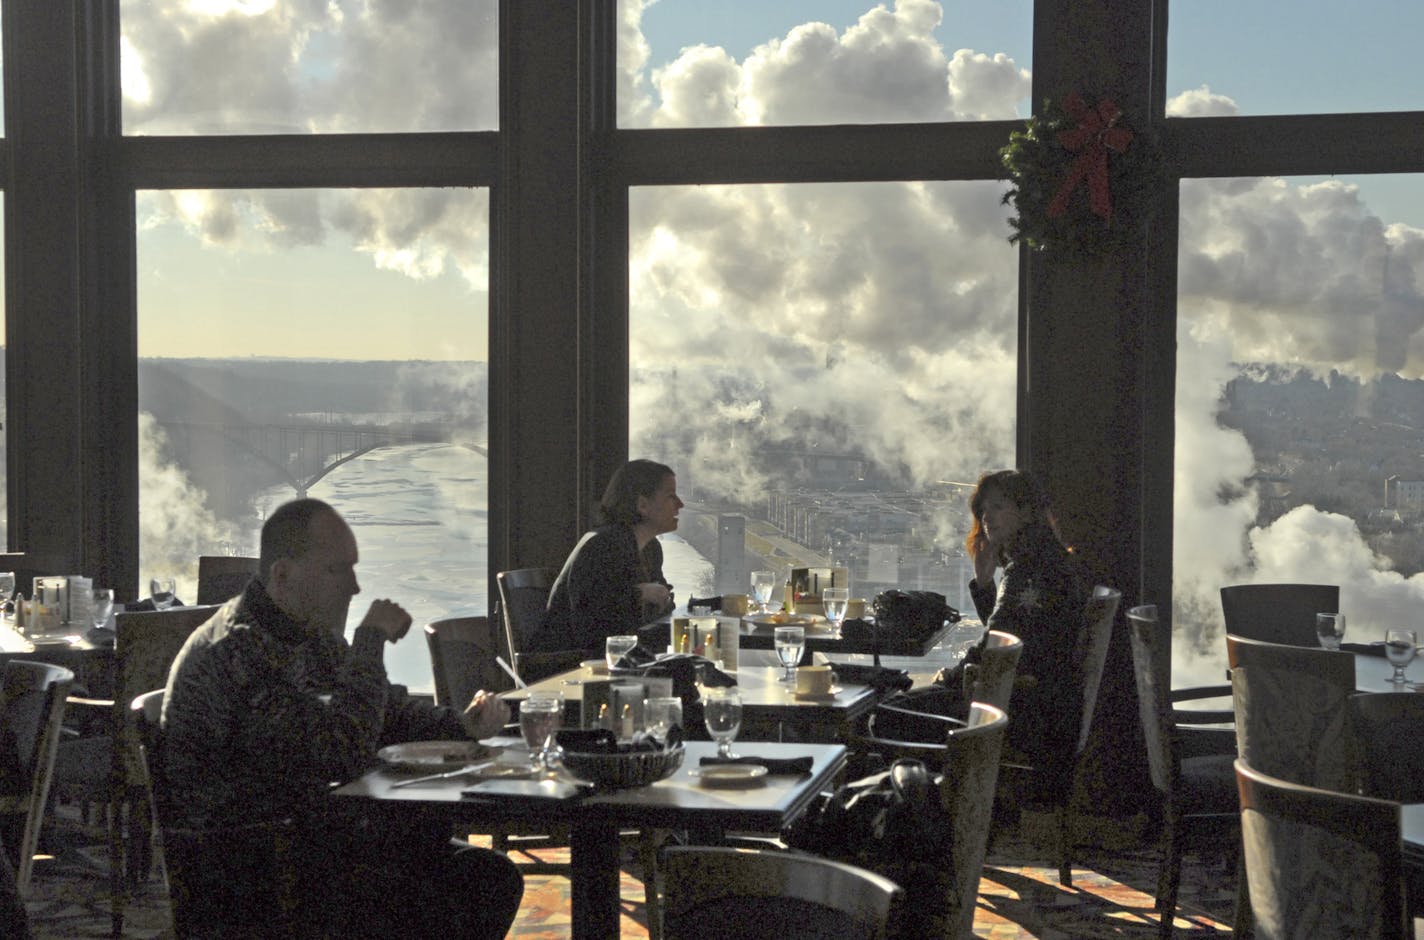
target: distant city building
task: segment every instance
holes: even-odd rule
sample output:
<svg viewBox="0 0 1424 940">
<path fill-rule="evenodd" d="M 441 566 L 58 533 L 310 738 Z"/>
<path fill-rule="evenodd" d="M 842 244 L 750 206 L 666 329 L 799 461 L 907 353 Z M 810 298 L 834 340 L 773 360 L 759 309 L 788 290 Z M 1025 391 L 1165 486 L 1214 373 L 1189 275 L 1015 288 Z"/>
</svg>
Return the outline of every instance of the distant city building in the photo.
<svg viewBox="0 0 1424 940">
<path fill-rule="evenodd" d="M 1403 480 L 1396 476 L 1390 476 L 1385 481 L 1384 504 L 1385 509 L 1416 508 L 1424 508 L 1424 480 Z"/>
</svg>

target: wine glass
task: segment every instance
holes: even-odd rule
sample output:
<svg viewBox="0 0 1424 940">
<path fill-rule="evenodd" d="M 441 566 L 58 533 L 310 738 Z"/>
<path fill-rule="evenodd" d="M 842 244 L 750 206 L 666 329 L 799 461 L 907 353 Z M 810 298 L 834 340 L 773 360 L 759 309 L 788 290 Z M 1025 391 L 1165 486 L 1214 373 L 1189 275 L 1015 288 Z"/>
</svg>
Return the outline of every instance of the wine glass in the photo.
<svg viewBox="0 0 1424 940">
<path fill-rule="evenodd" d="M 150 594 L 155 608 L 162 610 L 173 606 L 176 600 L 176 584 L 175 579 L 168 577 L 158 577 L 150 579 Z"/>
<path fill-rule="evenodd" d="M 758 613 L 764 613 L 769 610 L 771 597 L 775 582 L 775 577 L 773 572 L 769 570 L 759 570 L 751 572 L 751 585 L 752 595 L 758 606 Z"/>
<path fill-rule="evenodd" d="M 0 572 L 0 608 L 7 614 L 12 613 L 11 602 L 15 594 L 16 582 L 14 572 Z"/>
<path fill-rule="evenodd" d="M 1322 648 L 1332 650 L 1339 650 L 1346 627 L 1346 618 L 1344 614 L 1338 613 L 1321 612 L 1316 614 L 1316 631 L 1319 642 Z"/>
<path fill-rule="evenodd" d="M 629 652 L 637 646 L 639 637 L 635 635 L 614 635 L 606 638 L 605 645 L 605 661 L 610 671 L 615 668 L 620 660 Z"/>
<path fill-rule="evenodd" d="M 831 587 L 822 590 L 821 594 L 825 617 L 838 631 L 845 618 L 849 597 L 849 589 Z"/>
<path fill-rule="evenodd" d="M 675 696 L 655 696 L 647 699 L 645 703 L 645 725 L 647 732 L 659 741 L 666 742 L 668 734 L 673 726 L 682 726 L 682 700 Z"/>
<path fill-rule="evenodd" d="M 114 602 L 114 593 L 112 588 L 95 588 L 91 590 L 90 601 L 90 615 L 94 628 L 101 628 L 105 626 L 113 610 Z"/>
<path fill-rule="evenodd" d="M 1385 648 L 1387 660 L 1393 665 L 1393 674 L 1390 681 L 1396 685 L 1402 686 L 1406 684 L 1405 669 L 1415 659 L 1417 638 L 1415 631 L 1402 629 L 1389 629 L 1386 634 Z"/>
<path fill-rule="evenodd" d="M 550 741 L 561 725 L 564 704 L 562 692 L 532 692 L 519 706 L 519 723 L 521 735 L 529 749 L 531 769 L 536 772 L 550 769 Z"/>
<path fill-rule="evenodd" d="M 797 626 L 785 626 L 774 628 L 774 646 L 779 660 L 785 671 L 778 681 L 794 683 L 795 677 L 794 669 L 801 659 L 805 644 L 804 628 Z"/>
<path fill-rule="evenodd" d="M 721 758 L 736 758 L 731 750 L 731 746 L 740 729 L 742 706 L 741 696 L 736 687 L 708 688 L 704 695 L 704 720 L 708 732 L 717 743 L 717 756 Z"/>
</svg>

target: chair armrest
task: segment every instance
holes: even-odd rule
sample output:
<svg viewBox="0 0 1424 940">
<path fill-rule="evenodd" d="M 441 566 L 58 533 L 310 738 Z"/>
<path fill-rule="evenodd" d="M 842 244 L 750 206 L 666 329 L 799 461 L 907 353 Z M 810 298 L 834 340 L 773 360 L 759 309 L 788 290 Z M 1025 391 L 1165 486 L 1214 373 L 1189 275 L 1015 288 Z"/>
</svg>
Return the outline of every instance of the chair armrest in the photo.
<svg viewBox="0 0 1424 940">
<path fill-rule="evenodd" d="M 1234 711 L 1229 708 L 1173 709 L 1172 718 L 1177 725 L 1203 725 L 1230 724 L 1234 722 Z M 1230 686 L 1222 685 L 1176 689 L 1171 691 L 1170 698 L 1173 703 L 1231 697 L 1232 691 Z"/>
<path fill-rule="evenodd" d="M 881 702 L 875 706 L 875 712 L 886 712 L 899 714 L 919 720 L 926 720 L 943 724 L 949 727 L 965 727 L 965 722 L 959 718 L 905 708 Z"/>
</svg>

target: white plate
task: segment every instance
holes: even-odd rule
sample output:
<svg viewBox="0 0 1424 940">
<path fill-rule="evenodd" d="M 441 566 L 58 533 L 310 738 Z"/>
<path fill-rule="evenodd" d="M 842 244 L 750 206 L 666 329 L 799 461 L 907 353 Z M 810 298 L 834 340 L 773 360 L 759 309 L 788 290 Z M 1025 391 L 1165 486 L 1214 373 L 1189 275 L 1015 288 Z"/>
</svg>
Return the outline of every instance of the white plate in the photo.
<svg viewBox="0 0 1424 940">
<path fill-rule="evenodd" d="M 760 627 L 800 626 L 813 628 L 827 623 L 824 617 L 808 614 L 795 614 L 774 613 L 750 615 L 744 619 L 748 622 Z"/>
<path fill-rule="evenodd" d="M 798 699 L 818 701 L 828 701 L 833 699 L 839 694 L 844 691 L 843 687 L 834 684 L 827 693 L 794 692 L 794 696 Z"/>
<path fill-rule="evenodd" d="M 750 785 L 768 774 L 767 767 L 757 764 L 718 764 L 700 767 L 696 772 L 700 785 L 708 787 L 733 787 Z"/>
<path fill-rule="evenodd" d="M 38 634 L 27 637 L 35 647 L 66 646 L 72 645 L 80 638 L 75 634 Z"/>
<path fill-rule="evenodd" d="M 392 745 L 380 749 L 377 753 L 378 758 L 394 769 L 430 773 L 456 769 L 495 756 L 500 751 L 474 741 L 419 741 Z"/>
</svg>

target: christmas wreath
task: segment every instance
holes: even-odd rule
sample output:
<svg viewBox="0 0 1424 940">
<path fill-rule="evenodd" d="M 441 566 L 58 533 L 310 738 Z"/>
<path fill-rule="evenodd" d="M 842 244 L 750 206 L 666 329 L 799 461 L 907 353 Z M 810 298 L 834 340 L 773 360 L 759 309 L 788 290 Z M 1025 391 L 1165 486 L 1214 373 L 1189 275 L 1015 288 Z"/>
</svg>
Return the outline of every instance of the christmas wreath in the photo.
<svg viewBox="0 0 1424 940">
<path fill-rule="evenodd" d="M 1110 252 L 1135 239 L 1153 207 L 1160 176 L 1160 161 L 1151 136 L 1133 130 L 1124 123 L 1121 110 L 1107 97 L 1091 107 L 1074 91 L 1059 105 L 1047 100 L 1040 112 L 1026 121 L 1023 129 L 1013 131 L 999 154 L 1011 186 L 1001 201 L 1015 208 L 1010 243 L 1022 242 L 1033 250 L 1051 250 L 1096 255 Z"/>
</svg>

